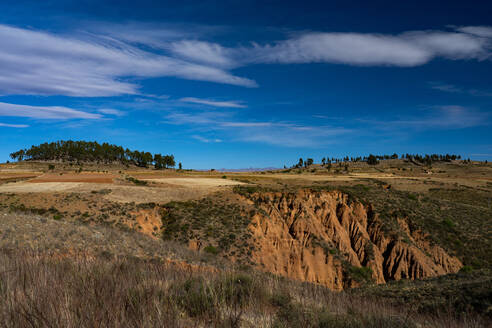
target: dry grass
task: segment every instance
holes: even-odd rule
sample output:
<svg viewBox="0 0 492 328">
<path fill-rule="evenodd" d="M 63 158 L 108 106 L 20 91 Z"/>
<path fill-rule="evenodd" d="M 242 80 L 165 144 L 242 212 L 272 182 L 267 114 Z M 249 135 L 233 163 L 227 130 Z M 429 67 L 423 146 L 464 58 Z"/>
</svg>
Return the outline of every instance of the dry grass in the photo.
<svg viewBox="0 0 492 328">
<path fill-rule="evenodd" d="M 37 253 L 0 249 L 0 322 L 3 327 L 336 327 L 449 327 L 485 327 L 487 323 L 477 316 L 467 316 L 459 320 L 445 313 L 430 315 L 417 314 L 406 308 L 393 307 L 374 299 L 341 293 L 335 293 L 319 286 L 297 283 L 271 276 L 250 272 L 231 271 L 216 273 L 185 271 L 158 261 L 144 261 L 136 259 L 72 258 L 47 257 Z"/>
<path fill-rule="evenodd" d="M 172 241 L 155 240 L 123 225 L 115 227 L 104 225 L 95 225 L 78 222 L 70 222 L 63 219 L 57 219 L 55 215 L 51 217 L 30 214 L 10 213 L 0 213 L 0 249 L 30 249 L 39 253 L 46 254 L 58 253 L 67 255 L 76 254 L 82 254 L 88 257 L 96 257 L 102 255 L 106 257 L 136 257 L 146 259 L 164 259 L 176 262 L 184 262 L 196 265 L 204 264 L 209 265 L 219 265 L 218 259 L 191 251 Z"/>
</svg>

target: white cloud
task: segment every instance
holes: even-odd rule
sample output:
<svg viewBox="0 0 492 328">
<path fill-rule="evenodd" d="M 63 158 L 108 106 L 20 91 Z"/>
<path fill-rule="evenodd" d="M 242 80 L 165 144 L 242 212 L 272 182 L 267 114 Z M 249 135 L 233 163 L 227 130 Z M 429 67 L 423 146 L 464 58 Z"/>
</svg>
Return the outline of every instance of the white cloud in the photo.
<svg viewBox="0 0 492 328">
<path fill-rule="evenodd" d="M 204 133 L 214 132 L 223 136 L 220 140 L 224 140 L 261 143 L 286 147 L 317 147 L 323 145 L 334 143 L 339 136 L 349 134 L 352 130 L 343 127 L 321 126 L 315 126 L 299 124 L 288 122 L 257 122 L 232 120 L 231 113 L 214 112 L 195 113 L 194 114 L 180 113 L 172 113 L 167 116 L 167 120 L 162 123 L 181 125 L 187 125 L 190 131 L 200 131 Z M 212 142 L 213 139 L 206 138 L 202 136 L 193 135 L 193 138 L 204 142 Z"/>
<path fill-rule="evenodd" d="M 193 39 L 199 37 L 207 37 L 207 33 L 199 33 L 200 28 L 188 29 L 182 26 L 170 29 L 166 25 L 130 23 L 126 24 L 113 24 L 87 25 L 88 33 L 72 33 L 64 35 L 0 25 L 0 94 L 61 95 L 83 97 L 110 96 L 139 93 L 139 79 L 159 77 L 170 77 L 227 84 L 248 87 L 257 87 L 256 82 L 250 79 L 233 75 L 229 70 L 246 65 L 272 63 L 290 64 L 295 63 L 328 63 L 367 66 L 392 66 L 409 67 L 422 65 L 438 57 L 454 60 L 472 59 L 483 60 L 491 57 L 492 41 L 492 26 L 476 26 L 460 27 L 450 31 L 414 31 L 394 35 L 386 34 L 319 32 L 300 33 L 284 40 L 262 44 L 254 43 L 250 46 L 226 47 L 216 43 Z"/>
<path fill-rule="evenodd" d="M 237 101 L 217 101 L 213 100 L 205 99 L 190 97 L 186 97 L 179 100 L 182 102 L 186 102 L 190 103 L 201 104 L 215 107 L 234 108 L 246 108 L 247 106 Z"/>
<path fill-rule="evenodd" d="M 134 94 L 138 92 L 138 84 L 122 81 L 123 77 L 135 77 L 140 78 L 170 76 L 186 79 L 206 81 L 252 87 L 257 86 L 253 80 L 234 76 L 224 70 L 142 50 L 129 44 L 112 38 L 92 36 L 84 39 L 73 36 L 69 37 L 7 26 L 0 25 L 0 90 L 0 94 L 19 94 L 62 95 L 86 97 L 99 96 L 111 96 L 125 94 Z"/>
<path fill-rule="evenodd" d="M 103 117 L 99 114 L 90 113 L 60 106 L 36 106 L 13 104 L 0 102 L 0 116 L 22 117 L 26 117 L 38 119 L 59 119 L 63 120 L 68 119 L 99 119 Z"/>
<path fill-rule="evenodd" d="M 219 126 L 227 133 L 231 135 L 229 139 L 237 141 L 261 143 L 284 147 L 317 147 L 338 142 L 341 136 L 349 134 L 353 131 L 347 128 L 330 126 L 325 126 L 305 125 L 293 123 L 275 122 L 228 122 Z"/>
<path fill-rule="evenodd" d="M 437 57 L 443 57 L 456 60 L 473 58 L 482 59 L 490 54 L 490 43 L 486 39 L 465 33 L 430 31 L 418 31 L 394 35 L 351 33 L 306 33 L 299 36 L 272 44 L 262 45 L 255 45 L 251 48 L 243 48 L 239 56 L 244 62 L 263 63 L 334 63 L 365 66 L 400 66 L 405 67 L 422 65 Z"/>
<path fill-rule="evenodd" d="M 454 85 L 450 84 L 443 83 L 439 82 L 429 82 L 429 84 L 430 88 L 441 91 L 445 92 L 454 93 L 462 93 L 463 91 L 464 90 Z"/>
<path fill-rule="evenodd" d="M 488 97 L 492 97 L 492 92 L 488 91 L 481 90 L 475 89 L 467 89 L 466 92 L 471 95 L 477 96 Z"/>
<path fill-rule="evenodd" d="M 133 44 L 139 44 L 158 49 L 169 49 L 173 42 L 192 39 L 199 37 L 207 37 L 210 35 L 215 35 L 222 32 L 223 28 L 219 26 L 212 26 L 192 24 L 188 23 L 184 24 L 175 24 L 151 22 L 147 23 L 132 21 L 122 23 L 95 22 L 84 24 L 84 28 L 94 35 L 103 35 L 109 38 L 113 38 Z"/>
<path fill-rule="evenodd" d="M 465 27 L 460 27 L 456 30 L 466 33 L 474 35 L 483 37 L 492 38 L 492 27 L 488 26 L 469 26 Z"/>
<path fill-rule="evenodd" d="M 476 126 L 487 125 L 489 120 L 489 114 L 469 108 L 457 105 L 447 105 L 445 106 L 439 106 L 435 107 L 436 113 L 421 122 L 421 126 L 428 125 L 432 127 L 450 128 L 454 129 L 467 128 Z M 417 120 L 417 124 L 419 124 L 419 120 Z"/>
<path fill-rule="evenodd" d="M 480 59 L 486 56 L 490 51 L 487 40 L 468 34 L 451 32 L 427 31 L 425 32 L 416 32 L 406 33 L 401 36 L 401 38 L 405 39 L 412 44 L 425 50 L 432 58 L 441 56 L 450 59 L 471 59 L 473 58 Z"/>
<path fill-rule="evenodd" d="M 398 38 L 391 36 L 351 33 L 308 33 L 299 37 L 279 42 L 273 45 L 255 46 L 247 56 L 247 60 L 260 63 L 320 63 L 324 62 L 357 65 L 381 65 L 414 66 L 423 64 L 429 60 L 429 54 L 422 49 L 413 46 Z"/>
<path fill-rule="evenodd" d="M 480 90 L 472 88 L 466 88 L 460 87 L 450 84 L 448 84 L 440 82 L 429 82 L 429 86 L 433 89 L 434 89 L 445 92 L 452 93 L 457 93 L 466 94 L 474 96 L 488 97 L 492 97 L 492 92 L 488 91 Z"/>
<path fill-rule="evenodd" d="M 232 50 L 223 47 L 219 44 L 201 41 L 191 40 L 180 41 L 171 43 L 169 49 L 175 54 L 190 60 L 221 67 L 233 67 L 237 65 L 231 55 Z"/>
<path fill-rule="evenodd" d="M 272 126 L 272 123 L 268 122 L 226 122 L 219 124 L 224 127 L 242 127 L 240 128 L 249 127 L 267 127 Z"/>
<path fill-rule="evenodd" d="M 460 129 L 490 125 L 490 114 L 473 109 L 457 105 L 446 105 L 444 106 L 437 106 L 431 107 L 426 110 L 419 113 L 418 117 L 414 116 L 403 117 L 398 119 L 392 120 L 391 119 L 382 121 L 370 120 L 358 120 L 361 122 L 371 125 L 375 128 L 382 130 L 400 131 L 408 129 L 417 130 L 442 129 Z"/>
<path fill-rule="evenodd" d="M 490 125 L 490 115 L 475 109 L 455 105 L 441 106 L 427 107 L 412 115 L 381 120 L 373 119 L 350 119 L 346 122 L 342 122 L 337 118 L 329 120 L 338 122 L 334 124 L 329 124 L 316 122 L 307 124 L 289 121 L 247 121 L 235 120 L 232 113 L 226 113 L 214 111 L 194 113 L 196 114 L 174 112 L 168 115 L 165 123 L 185 126 L 188 132 L 213 133 L 219 136 L 221 140 L 227 140 L 235 142 L 249 142 L 267 144 L 282 147 L 320 147 L 332 144 L 344 142 L 349 138 L 358 138 L 362 136 L 392 136 L 413 133 L 417 131 L 460 129 Z M 193 138 L 204 142 L 213 142 L 210 138 L 194 135 Z"/>
<path fill-rule="evenodd" d="M 163 123 L 179 125 L 187 124 L 196 125 L 214 125 L 223 120 L 230 117 L 232 113 L 227 113 L 212 111 L 207 112 L 197 113 L 187 113 L 173 112 L 167 115 L 166 119 Z"/>
<path fill-rule="evenodd" d="M 366 66 L 394 66 L 409 67 L 422 65 L 437 57 L 441 57 L 453 60 L 466 59 L 484 59 L 490 56 L 492 27 L 465 27 L 452 31 L 420 31 L 406 32 L 399 35 L 360 33 L 314 32 L 302 33 L 288 39 L 261 45 L 253 42 L 251 47 L 246 46 L 235 48 L 227 48 L 215 43 L 200 41 L 175 41 L 168 47 L 175 54 L 196 62 L 231 68 L 252 64 L 265 63 L 279 63 L 283 64 L 302 63 L 329 63 Z"/>
<path fill-rule="evenodd" d="M 20 124 L 14 124 L 0 123 L 0 127 L 4 127 L 17 128 L 28 128 L 29 126 L 30 125 Z"/>
<path fill-rule="evenodd" d="M 100 113 L 109 115 L 118 116 L 120 117 L 125 115 L 125 112 L 119 110 L 108 108 L 103 108 L 98 110 Z"/>
<path fill-rule="evenodd" d="M 196 135 L 191 135 L 192 138 L 205 143 L 218 143 L 222 142 L 222 140 L 217 138 L 211 138 L 213 139 L 202 137 L 204 136 Z"/>
</svg>

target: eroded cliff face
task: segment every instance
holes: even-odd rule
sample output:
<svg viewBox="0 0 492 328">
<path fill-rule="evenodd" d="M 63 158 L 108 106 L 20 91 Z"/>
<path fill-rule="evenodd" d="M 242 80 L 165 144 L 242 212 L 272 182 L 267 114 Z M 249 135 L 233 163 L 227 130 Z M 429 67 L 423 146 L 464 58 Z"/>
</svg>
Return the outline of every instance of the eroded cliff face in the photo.
<svg viewBox="0 0 492 328">
<path fill-rule="evenodd" d="M 372 276 L 372 280 L 378 283 L 384 283 L 390 280 L 409 279 L 418 279 L 456 272 L 463 266 L 457 258 L 448 255 L 441 247 L 429 243 L 427 237 L 419 231 L 411 231 L 403 219 L 398 219 L 400 234 L 384 232 L 382 222 L 370 207 L 349 199 L 348 195 L 334 191 L 324 191 L 318 192 L 302 190 L 295 193 L 253 193 L 249 198 L 260 210 L 253 217 L 249 228 L 253 234 L 255 249 L 252 254 L 252 260 L 263 270 L 295 279 L 322 284 L 336 290 L 357 286 L 366 275 Z"/>
</svg>

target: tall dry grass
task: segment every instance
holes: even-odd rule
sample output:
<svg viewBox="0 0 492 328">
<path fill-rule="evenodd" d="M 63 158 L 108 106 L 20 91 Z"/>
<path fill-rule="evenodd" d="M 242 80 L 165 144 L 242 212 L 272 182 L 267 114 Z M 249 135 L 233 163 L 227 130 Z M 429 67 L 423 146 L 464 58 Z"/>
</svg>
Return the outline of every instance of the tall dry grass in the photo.
<svg viewBox="0 0 492 328">
<path fill-rule="evenodd" d="M 159 261 L 144 261 L 133 258 L 87 258 L 82 255 L 73 257 L 48 256 L 27 251 L 1 249 L 0 254 L 0 326 L 5 327 L 450 327 L 484 327 L 487 323 L 475 315 L 458 320 L 445 313 L 430 315 L 418 314 L 406 307 L 392 307 L 384 302 L 345 293 L 337 293 L 316 285 L 299 283 L 270 275 L 254 272 L 241 272 L 230 269 L 226 272 L 195 271 Z"/>
</svg>

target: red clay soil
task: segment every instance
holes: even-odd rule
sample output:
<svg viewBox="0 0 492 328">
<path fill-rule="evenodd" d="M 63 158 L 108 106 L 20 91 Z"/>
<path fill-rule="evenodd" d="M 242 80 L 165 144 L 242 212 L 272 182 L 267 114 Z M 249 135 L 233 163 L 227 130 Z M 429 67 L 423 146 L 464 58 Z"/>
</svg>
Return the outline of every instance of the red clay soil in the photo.
<svg viewBox="0 0 492 328">
<path fill-rule="evenodd" d="M 1 172 L 0 175 L 0 181 L 5 180 L 19 179 L 23 179 L 34 178 L 38 176 L 37 174 L 32 174 L 14 173 L 7 173 Z"/>
<path fill-rule="evenodd" d="M 94 183 L 98 183 L 109 184 L 113 183 L 113 179 L 117 177 L 116 175 L 103 173 L 65 173 L 61 175 L 53 173 L 47 173 L 29 181 L 29 182 L 33 183 L 56 182 L 71 182 Z"/>
</svg>

